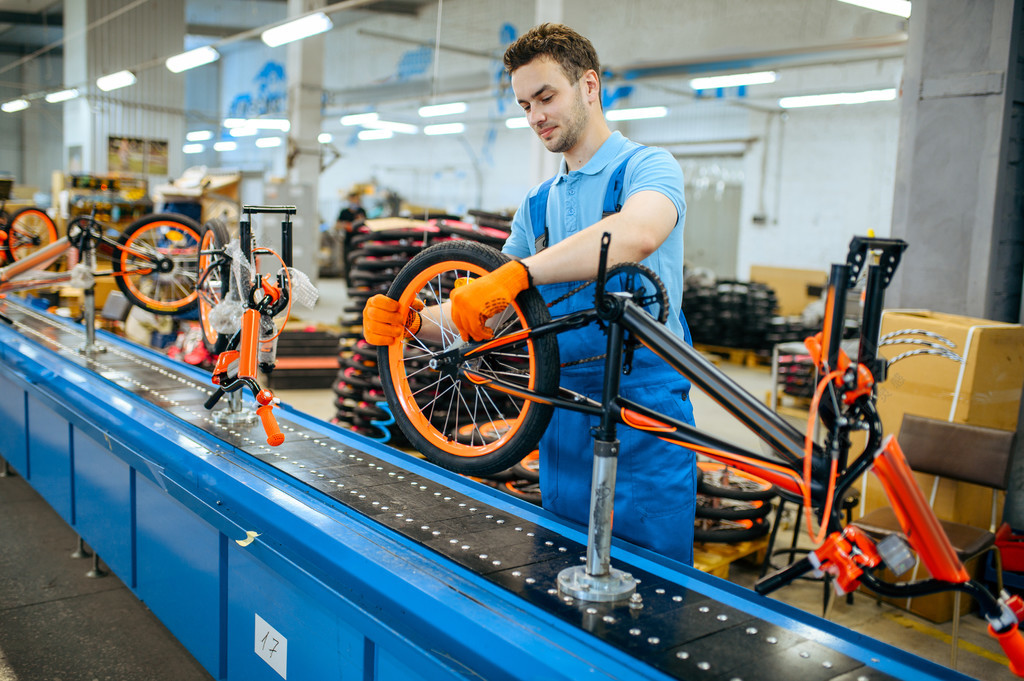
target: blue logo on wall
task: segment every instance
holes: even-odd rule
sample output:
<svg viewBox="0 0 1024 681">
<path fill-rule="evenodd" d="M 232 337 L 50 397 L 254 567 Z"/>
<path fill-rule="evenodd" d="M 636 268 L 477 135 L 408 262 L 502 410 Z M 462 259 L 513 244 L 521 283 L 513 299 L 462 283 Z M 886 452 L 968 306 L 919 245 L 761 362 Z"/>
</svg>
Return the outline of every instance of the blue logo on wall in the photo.
<svg viewBox="0 0 1024 681">
<path fill-rule="evenodd" d="M 241 93 L 233 99 L 228 112 L 228 118 L 251 118 L 268 115 L 287 115 L 287 85 L 284 66 L 280 62 L 268 61 L 260 70 L 254 80 L 255 92 Z"/>
</svg>

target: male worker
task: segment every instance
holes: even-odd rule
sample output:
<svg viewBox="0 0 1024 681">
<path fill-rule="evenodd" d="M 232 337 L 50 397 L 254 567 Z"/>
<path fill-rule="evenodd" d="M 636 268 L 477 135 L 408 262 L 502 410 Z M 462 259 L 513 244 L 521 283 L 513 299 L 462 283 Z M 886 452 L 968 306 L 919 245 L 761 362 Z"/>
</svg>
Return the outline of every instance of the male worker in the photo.
<svg viewBox="0 0 1024 681">
<path fill-rule="evenodd" d="M 599 61 L 591 42 L 563 24 L 544 24 L 531 29 L 508 48 L 503 59 L 516 97 L 529 123 L 547 149 L 563 156 L 559 174 L 530 191 L 517 211 L 504 251 L 517 259 L 451 292 L 452 318 L 465 339 L 481 340 L 492 335 L 483 322 L 506 307 L 523 289 L 536 284 L 549 302 L 597 275 L 601 236 L 611 233 L 609 264 L 640 261 L 655 271 L 669 292 L 668 327 L 683 339 L 685 331 L 681 317 L 684 203 L 682 174 L 677 162 L 664 150 L 643 147 L 610 130 L 603 115 Z M 691 565 L 697 467 L 693 452 L 624 426 L 618 430 L 620 449 L 612 534 Z M 558 409 L 540 443 L 542 500 L 545 508 L 584 525 L 588 522 L 593 448 L 591 432 L 598 418 Z M 693 424 L 692 408 L 688 398 L 689 382 L 664 365 L 647 349 L 639 349 L 634 357 L 632 373 L 622 376 L 620 393 L 628 399 L 657 406 L 662 413 Z M 591 359 L 605 349 L 604 335 L 594 324 L 559 336 L 562 386 L 600 400 L 604 361 Z M 400 338 L 407 314 L 390 301 L 370 300 L 364 313 L 364 329 L 370 342 Z M 624 163 L 620 211 L 603 217 L 605 195 L 611 178 Z M 552 307 L 552 315 L 593 306 L 593 289 L 588 289 Z"/>
</svg>

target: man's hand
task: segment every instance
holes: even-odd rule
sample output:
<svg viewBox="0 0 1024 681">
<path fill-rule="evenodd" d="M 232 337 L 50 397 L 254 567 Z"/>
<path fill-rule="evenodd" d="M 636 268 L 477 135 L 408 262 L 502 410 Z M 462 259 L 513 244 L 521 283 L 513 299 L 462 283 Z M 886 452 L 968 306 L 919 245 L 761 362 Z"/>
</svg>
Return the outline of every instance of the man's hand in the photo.
<svg viewBox="0 0 1024 681">
<path fill-rule="evenodd" d="M 389 345 L 402 339 L 406 333 L 413 335 L 420 329 L 421 319 L 417 311 L 423 309 L 424 305 L 419 299 L 413 299 L 409 309 L 402 311 L 399 302 L 379 293 L 368 300 L 363 311 L 363 334 L 366 341 L 374 346 Z"/>
<path fill-rule="evenodd" d="M 463 340 L 484 340 L 492 337 L 493 331 L 485 326 L 486 319 L 505 310 L 518 294 L 530 286 L 529 272 L 526 266 L 518 261 L 510 261 L 493 272 L 454 289 L 450 295 L 452 318 Z"/>
</svg>

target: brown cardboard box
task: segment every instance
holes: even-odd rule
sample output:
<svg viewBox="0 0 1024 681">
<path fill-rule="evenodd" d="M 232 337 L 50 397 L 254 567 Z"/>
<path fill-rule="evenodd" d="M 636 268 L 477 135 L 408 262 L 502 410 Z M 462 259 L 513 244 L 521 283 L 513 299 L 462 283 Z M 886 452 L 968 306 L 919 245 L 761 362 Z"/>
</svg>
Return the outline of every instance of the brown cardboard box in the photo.
<svg viewBox="0 0 1024 681">
<path fill-rule="evenodd" d="M 778 304 L 778 314 L 784 316 L 800 315 L 808 304 L 820 299 L 820 292 L 826 285 L 828 276 L 826 272 L 821 271 L 774 267 L 759 265 L 752 265 L 750 271 L 750 281 L 768 285 L 775 291 Z"/>
<path fill-rule="evenodd" d="M 913 310 L 888 310 L 883 313 L 881 335 L 907 329 L 931 332 L 948 339 L 955 345 L 951 350 L 965 358 L 963 364 L 941 356 L 923 355 L 903 359 L 890 367 L 888 379 L 878 386 L 878 408 L 886 434 L 898 434 L 904 414 L 914 414 L 948 421 L 1008 430 L 1016 428 L 1024 375 L 1024 326 L 936 312 Z M 914 474 L 927 499 L 935 494 L 933 508 L 939 518 L 986 528 L 990 526 L 992 511 L 992 492 L 990 488 L 940 478 L 936 486 L 934 476 Z M 952 596 L 941 594 L 913 599 L 909 610 L 936 622 L 948 621 L 952 614 Z M 855 516 L 889 504 L 876 477 L 869 475 L 860 482 L 863 503 Z M 880 348 L 880 354 L 888 359 L 919 346 L 893 345 Z M 1003 494 L 997 495 L 996 519 L 1001 518 Z M 910 334 L 908 338 L 929 339 L 921 334 Z M 905 600 L 893 604 L 905 607 Z"/>
</svg>

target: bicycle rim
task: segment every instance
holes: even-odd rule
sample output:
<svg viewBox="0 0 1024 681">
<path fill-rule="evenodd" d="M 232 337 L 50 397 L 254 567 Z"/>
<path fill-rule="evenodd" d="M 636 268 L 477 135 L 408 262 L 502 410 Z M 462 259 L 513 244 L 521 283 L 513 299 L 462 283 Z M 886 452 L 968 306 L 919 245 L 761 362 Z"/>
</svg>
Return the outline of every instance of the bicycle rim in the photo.
<svg viewBox="0 0 1024 681">
<path fill-rule="evenodd" d="M 192 309 L 197 302 L 198 254 L 201 241 L 200 227 L 187 218 L 155 215 L 146 217 L 129 226 L 121 236 L 118 257 L 119 273 L 114 277 L 122 291 L 134 304 L 156 314 L 178 314 Z"/>
<path fill-rule="evenodd" d="M 214 228 L 209 228 L 202 236 L 198 266 L 200 277 L 197 287 L 197 296 L 200 322 L 204 342 L 209 350 L 217 348 L 220 335 L 212 326 L 209 313 L 227 296 L 230 284 L 230 273 L 226 266 L 212 266 L 218 256 L 205 252 L 223 248 L 225 245 L 223 236 Z"/>
<path fill-rule="evenodd" d="M 8 251 L 12 260 L 20 260 L 57 240 L 57 231 L 53 222 L 45 212 L 36 208 L 25 208 L 15 213 L 10 219 L 8 227 Z"/>
<path fill-rule="evenodd" d="M 462 372 L 467 369 L 489 378 L 500 378 L 525 388 L 549 395 L 558 382 L 557 347 L 553 338 L 530 339 L 517 346 L 501 348 L 468 361 L 459 366 L 430 367 L 444 350 L 461 346 L 460 336 L 449 318 L 441 318 L 441 342 L 428 340 L 423 333 L 409 337 L 405 342 L 381 348 L 382 379 L 397 422 L 411 442 L 428 459 L 451 470 L 470 475 L 485 475 L 506 469 L 534 449 L 550 418 L 551 406 L 509 395 L 490 386 L 469 381 Z M 506 257 L 480 244 L 440 244 L 416 257 L 396 280 L 390 293 L 404 308 L 416 297 L 428 306 L 444 304 L 456 278 L 481 276 L 502 263 Z M 521 294 L 496 324 L 496 335 L 512 333 L 543 322 L 537 315 L 548 316 L 541 297 L 534 291 Z"/>
</svg>

